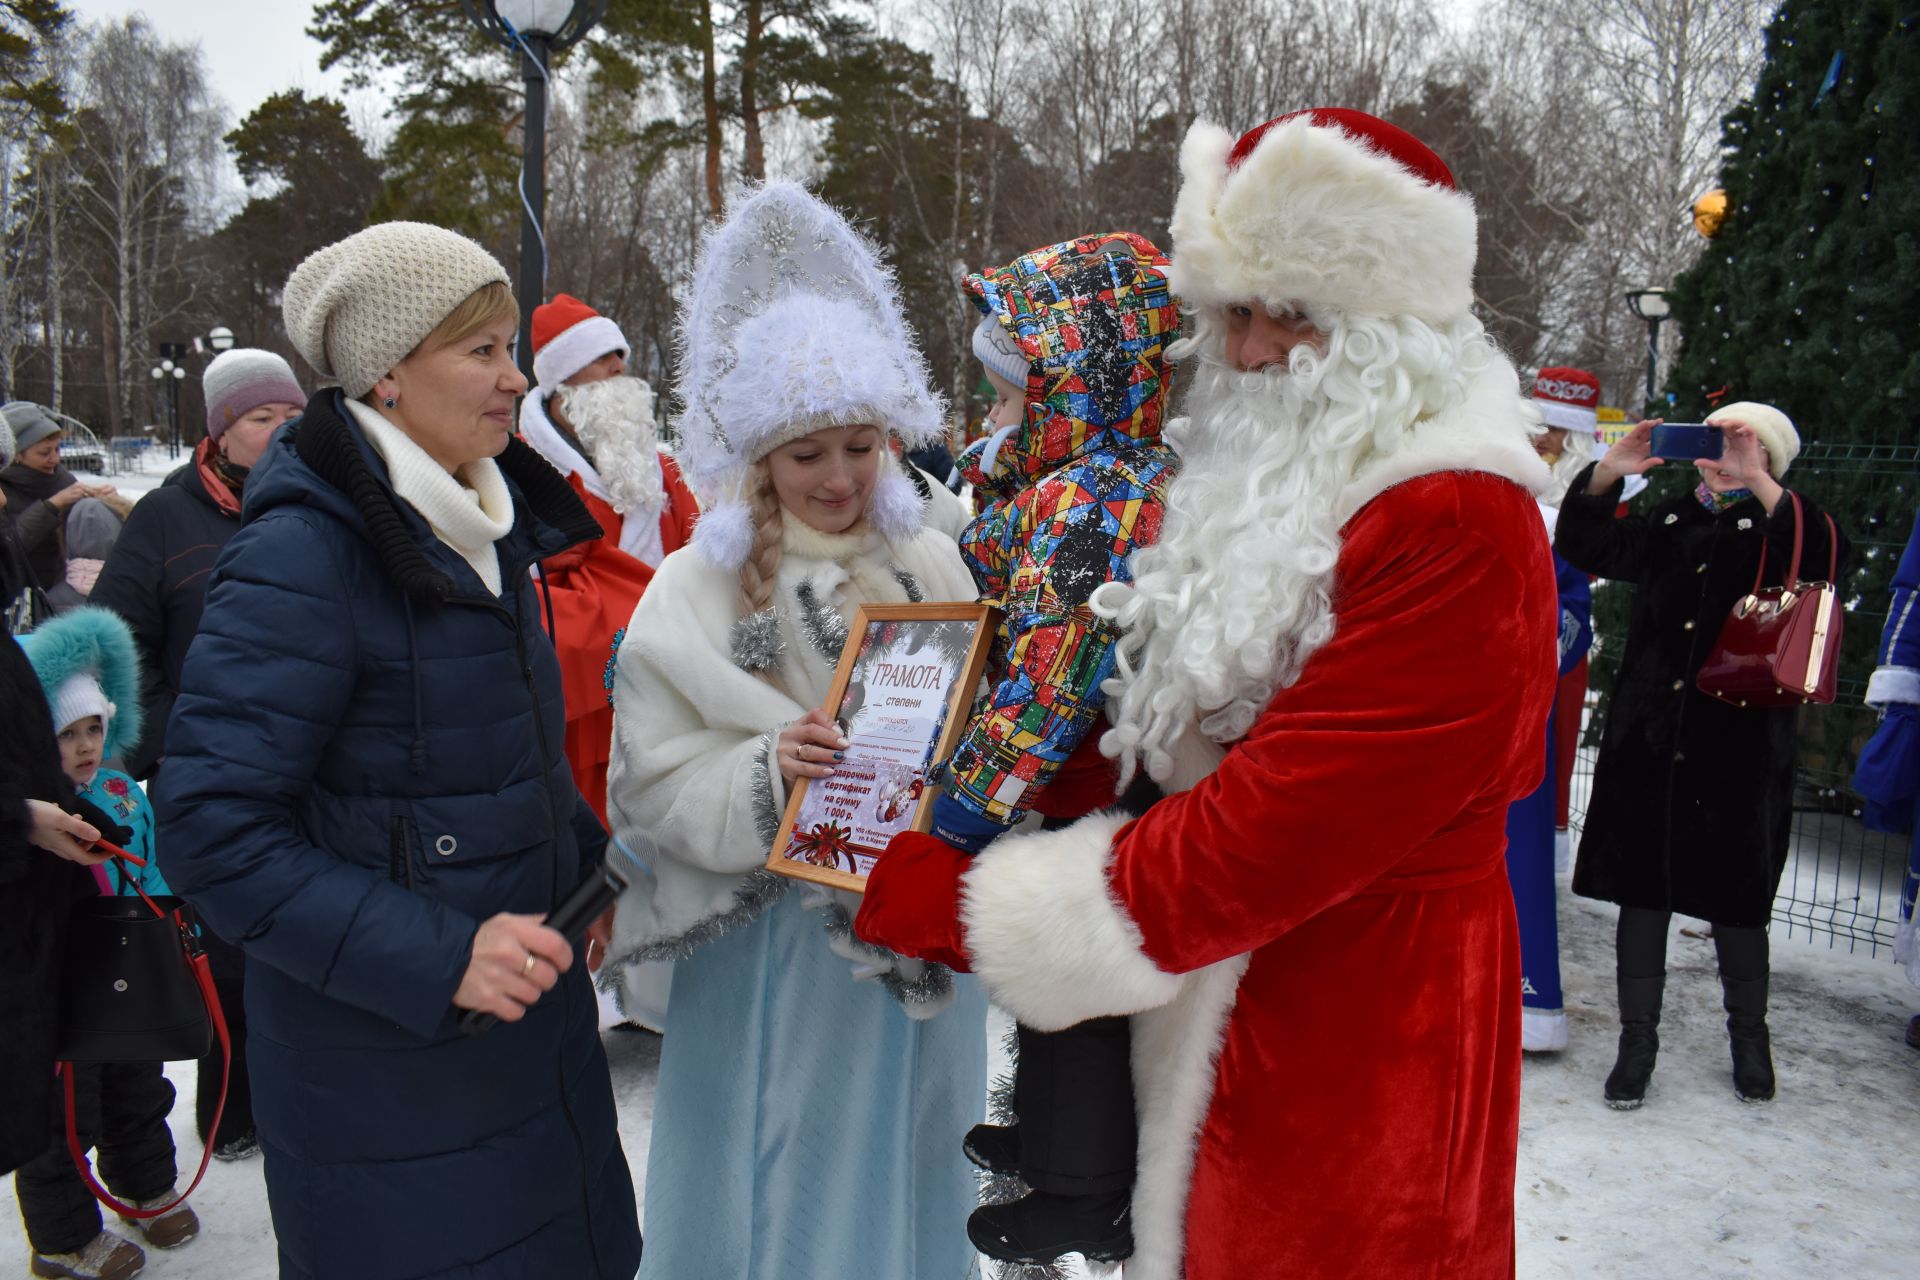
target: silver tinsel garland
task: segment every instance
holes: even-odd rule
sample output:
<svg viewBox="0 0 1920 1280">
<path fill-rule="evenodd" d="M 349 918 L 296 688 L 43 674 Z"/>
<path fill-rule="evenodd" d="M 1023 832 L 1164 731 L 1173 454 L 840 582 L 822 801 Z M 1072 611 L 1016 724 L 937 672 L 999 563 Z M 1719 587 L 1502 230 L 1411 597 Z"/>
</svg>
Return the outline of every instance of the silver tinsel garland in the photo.
<svg viewBox="0 0 1920 1280">
<path fill-rule="evenodd" d="M 759 672 L 772 669 L 784 652 L 784 640 L 781 634 L 777 609 L 771 605 L 764 609 L 736 620 L 730 631 L 730 651 L 736 665 L 749 672 Z"/>
</svg>

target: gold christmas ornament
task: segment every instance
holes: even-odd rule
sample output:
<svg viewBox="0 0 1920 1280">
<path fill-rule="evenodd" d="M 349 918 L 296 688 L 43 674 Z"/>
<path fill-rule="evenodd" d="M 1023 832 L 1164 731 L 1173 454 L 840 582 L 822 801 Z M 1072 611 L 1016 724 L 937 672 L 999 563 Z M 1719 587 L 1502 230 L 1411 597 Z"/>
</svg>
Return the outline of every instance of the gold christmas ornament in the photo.
<svg viewBox="0 0 1920 1280">
<path fill-rule="evenodd" d="M 1728 198 L 1725 190 L 1716 188 L 1708 191 L 1698 197 L 1693 206 L 1693 224 L 1696 231 L 1705 238 L 1714 238 L 1723 227 L 1728 211 Z"/>
</svg>

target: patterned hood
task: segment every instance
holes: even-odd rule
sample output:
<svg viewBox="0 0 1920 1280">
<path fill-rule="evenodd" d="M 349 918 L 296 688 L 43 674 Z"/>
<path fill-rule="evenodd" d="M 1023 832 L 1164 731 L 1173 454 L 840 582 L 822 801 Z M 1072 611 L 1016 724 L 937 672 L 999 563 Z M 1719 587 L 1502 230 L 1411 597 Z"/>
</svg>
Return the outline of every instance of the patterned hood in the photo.
<svg viewBox="0 0 1920 1280">
<path fill-rule="evenodd" d="M 1164 350 L 1178 336 L 1179 313 L 1166 279 L 1167 258 L 1148 240 L 1133 233 L 1118 232 L 1083 236 L 1021 255 L 1006 266 L 968 276 L 963 287 L 983 313 L 999 321 L 1030 361 L 1026 417 L 993 449 L 991 474 L 980 467 L 984 451 L 976 446 L 963 460 L 963 471 L 973 484 L 998 491 L 1016 487 L 1097 449 L 1119 449 L 1157 441 L 1174 372 Z"/>
</svg>

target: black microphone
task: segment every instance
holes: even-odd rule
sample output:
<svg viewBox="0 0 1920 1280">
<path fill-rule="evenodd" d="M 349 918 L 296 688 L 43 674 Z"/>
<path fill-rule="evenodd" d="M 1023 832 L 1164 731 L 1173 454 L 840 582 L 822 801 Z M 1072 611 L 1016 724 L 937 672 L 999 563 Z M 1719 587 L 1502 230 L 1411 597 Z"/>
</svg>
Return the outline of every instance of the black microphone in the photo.
<svg viewBox="0 0 1920 1280">
<path fill-rule="evenodd" d="M 570 945 L 576 943 L 588 927 L 606 911 L 632 883 L 636 873 L 645 874 L 645 867 L 626 845 L 610 839 L 602 865 L 580 882 L 542 923 L 563 935 Z M 498 1023 L 498 1015 L 478 1010 L 464 1010 L 459 1020 L 460 1031 L 468 1035 L 478 1035 Z M 650 849 L 651 841 L 635 836 Z"/>
</svg>

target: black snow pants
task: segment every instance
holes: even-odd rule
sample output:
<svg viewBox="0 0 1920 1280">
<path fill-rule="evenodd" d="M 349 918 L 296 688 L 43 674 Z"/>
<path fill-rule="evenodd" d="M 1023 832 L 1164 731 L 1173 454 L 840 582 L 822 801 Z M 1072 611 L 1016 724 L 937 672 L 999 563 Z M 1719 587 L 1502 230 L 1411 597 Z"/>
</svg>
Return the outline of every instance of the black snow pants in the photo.
<svg viewBox="0 0 1920 1280">
<path fill-rule="evenodd" d="M 75 1123 L 82 1149 L 97 1148 L 96 1169 L 99 1180 L 123 1203 L 158 1198 L 173 1189 L 177 1173 L 174 1143 L 167 1121 L 176 1094 L 160 1063 L 75 1064 Z M 103 1229 L 100 1208 L 75 1167 L 67 1147 L 62 1090 L 55 1089 L 56 1138 L 47 1151 L 15 1172 L 15 1191 L 31 1248 L 42 1255 L 79 1251 Z"/>
</svg>

